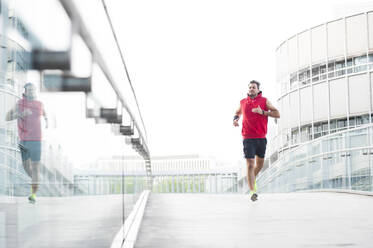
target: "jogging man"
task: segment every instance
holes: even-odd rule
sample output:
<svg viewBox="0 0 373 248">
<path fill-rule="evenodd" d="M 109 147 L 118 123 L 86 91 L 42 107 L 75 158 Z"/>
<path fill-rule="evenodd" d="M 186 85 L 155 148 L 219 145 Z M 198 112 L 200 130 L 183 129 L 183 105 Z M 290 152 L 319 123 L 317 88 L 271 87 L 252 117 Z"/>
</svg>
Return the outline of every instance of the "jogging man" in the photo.
<svg viewBox="0 0 373 248">
<path fill-rule="evenodd" d="M 263 167 L 267 141 L 266 139 L 267 129 L 268 117 L 280 118 L 280 113 L 266 98 L 262 96 L 262 93 L 259 89 L 260 83 L 254 80 L 252 80 L 249 85 L 248 97 L 241 100 L 239 109 L 235 113 L 233 124 L 235 126 L 239 126 L 238 121 L 242 113 L 243 117 L 242 124 L 243 148 L 247 166 L 247 180 L 250 191 L 252 201 L 256 201 L 258 197 L 256 190 L 256 182 L 255 178 Z"/>
<path fill-rule="evenodd" d="M 19 146 L 21 151 L 22 163 L 25 170 L 32 180 L 31 190 L 31 194 L 28 198 L 30 203 L 35 203 L 36 199 L 36 193 L 38 189 L 39 173 L 39 165 L 41 157 L 41 142 L 42 138 L 41 129 L 41 116 L 43 115 L 47 125 L 47 117 L 42 103 L 36 99 L 36 90 L 34 85 L 30 83 L 26 83 L 24 87 L 25 91 L 22 98 L 17 103 L 7 114 L 6 119 L 8 121 L 17 119 L 19 142 Z"/>
</svg>

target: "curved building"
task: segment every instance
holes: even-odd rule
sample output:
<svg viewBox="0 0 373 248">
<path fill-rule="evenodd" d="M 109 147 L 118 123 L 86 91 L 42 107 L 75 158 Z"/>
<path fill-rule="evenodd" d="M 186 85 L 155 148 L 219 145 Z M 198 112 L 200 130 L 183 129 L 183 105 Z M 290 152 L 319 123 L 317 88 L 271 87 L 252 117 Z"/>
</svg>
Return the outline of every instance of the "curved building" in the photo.
<svg viewBox="0 0 373 248">
<path fill-rule="evenodd" d="M 292 37 L 280 45 L 277 51 L 277 81 L 280 86 L 280 96 L 278 103 L 282 116 L 278 124 L 279 141 L 278 148 L 282 151 L 288 148 L 331 133 L 371 122 L 372 102 L 373 96 L 372 91 L 373 77 L 370 72 L 373 68 L 373 11 L 348 17 L 323 24 L 307 30 Z"/>
<path fill-rule="evenodd" d="M 305 168 L 304 179 L 299 180 L 300 184 L 294 181 L 294 186 L 281 191 L 290 191 L 299 189 L 320 188 L 328 182 L 342 177 L 343 185 L 351 189 L 353 184 L 353 167 L 357 161 L 352 161 L 351 149 L 358 150 L 361 158 L 368 156 L 371 142 L 371 128 L 359 128 L 372 122 L 373 98 L 373 10 L 331 21 L 309 29 L 295 35 L 282 43 L 277 50 L 277 80 L 280 96 L 278 100 L 278 105 L 282 116 L 278 121 L 278 133 L 268 150 L 270 155 L 269 170 L 264 171 L 261 176 L 262 182 L 265 177 L 273 182 L 277 170 L 277 176 L 285 174 L 297 181 L 302 174 L 296 168 Z M 329 173 L 326 179 L 323 170 L 332 155 L 333 151 L 337 151 L 339 156 L 345 157 L 345 161 L 338 161 L 339 167 L 344 166 L 347 174 L 336 173 L 333 178 Z M 320 174 L 318 182 L 310 182 L 310 170 Z M 371 159 L 366 161 L 366 168 L 371 181 Z M 358 132 L 350 129 L 357 129 L 367 133 L 362 136 L 352 134 Z M 295 174 L 280 173 L 285 167 Z M 320 158 L 319 164 L 309 164 L 310 161 L 319 161 L 315 158 Z M 285 164 L 286 159 L 293 164 L 294 168 Z M 265 185 L 270 186 L 270 182 L 266 180 Z"/>
</svg>

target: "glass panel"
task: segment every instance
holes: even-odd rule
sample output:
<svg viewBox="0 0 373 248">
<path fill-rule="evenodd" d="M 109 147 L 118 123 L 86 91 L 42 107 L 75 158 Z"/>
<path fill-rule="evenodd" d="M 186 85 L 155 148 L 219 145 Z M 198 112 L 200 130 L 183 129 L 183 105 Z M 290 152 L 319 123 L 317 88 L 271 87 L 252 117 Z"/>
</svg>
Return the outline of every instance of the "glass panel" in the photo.
<svg viewBox="0 0 373 248">
<path fill-rule="evenodd" d="M 368 59 L 369 62 L 373 62 L 373 54 L 369 54 Z"/>
<path fill-rule="evenodd" d="M 326 64 L 322 65 L 320 67 L 320 74 L 322 74 L 326 73 Z"/>
<path fill-rule="evenodd" d="M 292 139 L 292 144 L 297 144 L 299 141 L 299 131 L 300 130 L 296 129 L 292 131 L 292 137 L 291 141 Z"/>
<path fill-rule="evenodd" d="M 308 189 L 320 189 L 322 184 L 322 179 L 321 162 L 320 157 L 313 157 L 308 163 Z"/>
<path fill-rule="evenodd" d="M 351 165 L 351 187 L 353 190 L 368 191 L 369 191 L 371 186 L 370 181 L 370 177 L 369 156 L 367 155 L 363 155 L 361 151 L 351 151 L 348 158 Z"/>
<path fill-rule="evenodd" d="M 290 88 L 293 89 L 297 87 L 298 87 L 298 82 L 297 77 L 298 77 L 297 73 L 293 73 L 292 75 L 291 73 L 290 80 Z"/>
<path fill-rule="evenodd" d="M 319 65 L 316 65 L 312 67 L 312 74 L 313 78 L 314 76 L 318 76 L 320 73 L 320 69 Z"/>
<path fill-rule="evenodd" d="M 321 152 L 321 142 L 317 141 L 319 142 L 312 142 L 307 145 L 308 151 L 308 156 L 312 156 L 317 155 Z"/>
<path fill-rule="evenodd" d="M 111 123 L 107 118 L 87 119 L 86 110 L 87 96 L 93 95 L 92 90 L 68 92 L 66 87 L 58 87 L 58 93 L 46 90 L 45 72 L 53 73 L 59 81 L 76 86 L 77 82 L 89 84 L 94 83 L 104 84 L 111 89 L 111 85 L 97 77 L 90 77 L 92 61 L 88 63 L 89 70 L 87 78 L 73 77 L 68 64 L 77 64 L 71 49 L 75 45 L 71 30 L 72 26 L 79 28 L 71 22 L 60 2 L 56 0 L 45 1 L 41 0 L 17 0 L 10 3 L 10 9 L 4 9 L 1 0 L 1 46 L 0 122 L 0 247 L 80 247 L 83 241 L 87 247 L 109 247 L 117 233 L 131 212 L 140 195 L 148 185 L 148 180 L 145 165 L 149 160 L 144 159 L 145 144 L 133 141 L 138 137 L 138 129 L 131 137 L 129 143 L 125 143 L 125 137 L 115 129 L 120 123 Z M 108 73 L 111 77 L 124 79 L 121 63 L 113 62 L 120 58 L 114 44 L 108 25 L 89 27 L 87 32 L 102 43 L 98 46 L 101 54 L 109 57 L 107 66 L 114 69 Z M 119 86 L 119 91 L 126 95 L 127 107 L 133 112 L 137 112 L 133 94 L 131 88 L 128 81 L 122 80 Z M 94 23 L 85 19 L 90 14 L 99 20 L 107 20 L 102 11 L 95 11 L 92 3 L 89 8 L 78 9 L 88 26 Z M 11 226 L 11 229 L 4 229 L 4 217 Z M 118 95 L 114 94 L 111 100 L 118 103 Z M 101 29 L 107 30 L 110 35 L 100 34 Z M 94 235 L 94 239 L 85 239 L 86 234 Z M 82 66 L 81 62 L 86 56 L 80 56 L 78 65 Z M 13 27 L 3 31 L 3 24 Z M 38 66 L 41 71 L 31 70 Z M 139 129 L 145 128 L 138 122 Z M 99 33 L 94 36 L 92 29 Z M 34 63 L 29 60 L 30 53 Z M 105 228 L 96 228 L 104 224 Z M 11 209 L 10 213 L 3 209 Z"/>
<path fill-rule="evenodd" d="M 363 115 L 362 118 L 362 124 L 368 124 L 369 122 L 369 115 Z"/>
<path fill-rule="evenodd" d="M 309 132 L 309 128 L 307 127 L 302 127 L 301 130 L 301 142 L 305 142 L 309 140 L 310 133 Z"/>
<path fill-rule="evenodd" d="M 367 59 L 366 55 L 365 55 L 358 57 L 354 58 L 354 64 L 357 65 L 354 70 L 354 72 L 359 72 L 364 71 L 368 68 L 367 67 L 365 64 L 367 63 Z M 361 66 L 358 66 L 359 65 Z"/>
<path fill-rule="evenodd" d="M 343 69 L 345 66 L 345 61 L 343 60 L 344 61 L 339 61 L 335 63 L 336 76 L 341 76 L 345 74 L 345 70 Z"/>
<path fill-rule="evenodd" d="M 350 117 L 349 120 L 349 125 L 350 127 L 354 127 L 356 124 L 356 118 L 354 117 Z"/>
<path fill-rule="evenodd" d="M 366 55 L 362 55 L 364 56 L 355 57 L 354 60 L 355 64 L 354 62 L 355 65 L 359 65 L 367 63 L 367 59 Z"/>
<path fill-rule="evenodd" d="M 322 127 L 323 135 L 327 135 L 329 130 L 329 126 L 327 122 L 323 122 L 322 125 Z"/>
<path fill-rule="evenodd" d="M 326 64 L 322 65 L 320 67 L 320 80 L 325 80 L 327 78 L 326 69 Z"/>
<path fill-rule="evenodd" d="M 354 119 L 356 119 L 356 125 L 359 125 L 363 124 L 362 117 L 360 116 L 358 116 Z"/>
<path fill-rule="evenodd" d="M 335 120 L 331 120 L 330 122 L 330 126 L 331 132 L 335 132 L 335 131 L 337 127 L 337 121 Z"/>
<path fill-rule="evenodd" d="M 335 70 L 335 65 L 334 60 L 333 62 L 329 62 L 328 65 L 328 72 L 330 72 Z"/>
<path fill-rule="evenodd" d="M 353 60 L 354 59 L 351 58 L 347 59 L 347 68 L 348 66 L 347 73 L 349 74 L 353 72 L 353 69 L 351 67 L 354 65 Z"/>
<path fill-rule="evenodd" d="M 337 121 L 337 128 L 339 129 L 343 128 L 347 126 L 347 119 L 340 119 L 338 120 Z"/>
</svg>

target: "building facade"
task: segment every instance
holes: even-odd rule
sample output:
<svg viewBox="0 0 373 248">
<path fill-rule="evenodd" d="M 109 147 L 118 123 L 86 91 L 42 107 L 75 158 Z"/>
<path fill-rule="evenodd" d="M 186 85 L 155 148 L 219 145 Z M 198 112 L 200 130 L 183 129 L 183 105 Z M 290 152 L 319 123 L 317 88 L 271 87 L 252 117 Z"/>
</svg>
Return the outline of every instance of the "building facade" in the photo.
<svg viewBox="0 0 373 248">
<path fill-rule="evenodd" d="M 313 27 L 295 35 L 282 43 L 277 50 L 277 83 L 279 92 L 278 105 L 282 116 L 278 121 L 278 134 L 270 143 L 268 150 L 269 158 L 269 168 L 263 172 L 259 179 L 264 187 L 263 191 L 289 191 L 327 187 L 367 190 L 371 190 L 372 172 L 371 151 L 372 137 L 371 130 L 373 103 L 373 10 L 335 20 Z M 292 186 L 276 190 L 275 183 L 280 175 L 288 181 L 294 179 Z"/>
</svg>

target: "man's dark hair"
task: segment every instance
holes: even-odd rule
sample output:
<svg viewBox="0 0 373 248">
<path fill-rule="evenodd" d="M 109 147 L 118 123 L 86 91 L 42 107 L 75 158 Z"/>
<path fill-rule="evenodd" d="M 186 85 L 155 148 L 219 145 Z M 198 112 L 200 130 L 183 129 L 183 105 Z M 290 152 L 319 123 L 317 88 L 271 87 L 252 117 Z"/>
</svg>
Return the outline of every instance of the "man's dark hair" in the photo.
<svg viewBox="0 0 373 248">
<path fill-rule="evenodd" d="M 24 89 L 25 89 L 30 86 L 34 86 L 35 85 L 30 82 L 28 82 L 24 85 Z"/>
<path fill-rule="evenodd" d="M 251 80 L 249 84 L 249 85 L 252 84 L 256 84 L 258 89 L 260 88 L 260 83 L 259 82 L 255 80 Z"/>
</svg>

